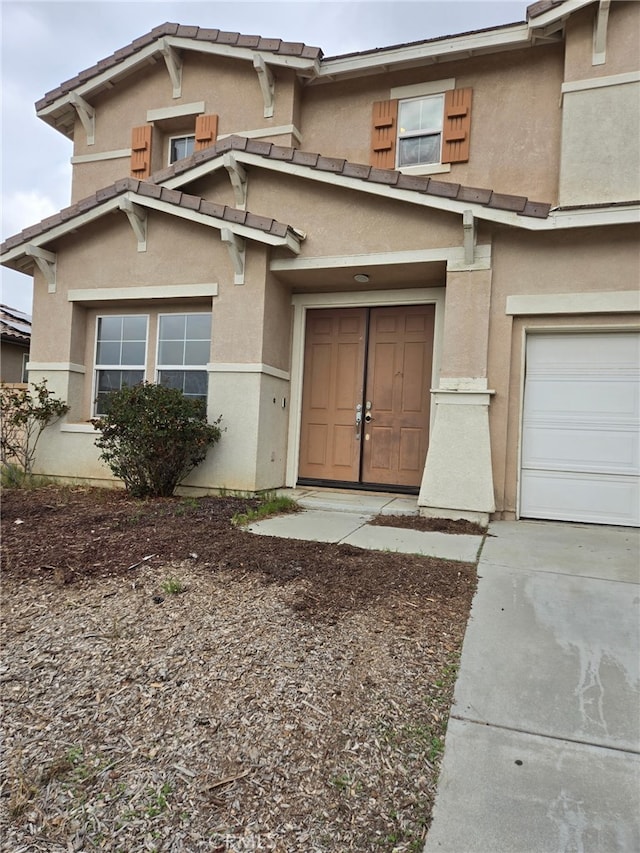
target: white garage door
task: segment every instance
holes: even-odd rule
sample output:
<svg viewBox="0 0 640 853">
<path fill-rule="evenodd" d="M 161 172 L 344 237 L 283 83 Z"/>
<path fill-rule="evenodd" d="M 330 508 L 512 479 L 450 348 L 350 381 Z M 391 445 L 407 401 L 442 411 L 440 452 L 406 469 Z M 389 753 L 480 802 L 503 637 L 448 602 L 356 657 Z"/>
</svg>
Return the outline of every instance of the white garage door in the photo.
<svg viewBox="0 0 640 853">
<path fill-rule="evenodd" d="M 520 516 L 524 517 L 634 526 L 640 525 L 640 333 L 530 334 L 527 339 L 520 495 Z"/>
</svg>

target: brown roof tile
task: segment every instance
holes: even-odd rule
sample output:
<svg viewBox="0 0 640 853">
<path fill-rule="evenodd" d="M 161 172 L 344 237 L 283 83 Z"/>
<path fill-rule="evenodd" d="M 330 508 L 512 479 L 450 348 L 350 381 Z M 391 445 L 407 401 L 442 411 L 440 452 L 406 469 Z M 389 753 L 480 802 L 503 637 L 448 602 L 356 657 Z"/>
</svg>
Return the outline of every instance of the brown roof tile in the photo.
<svg viewBox="0 0 640 853">
<path fill-rule="evenodd" d="M 224 219 L 226 207 L 227 206 L 212 202 L 202 199 L 199 208 L 201 213 L 215 217 L 215 218 Z"/>
<path fill-rule="evenodd" d="M 111 55 L 98 61 L 95 65 L 91 66 L 47 93 L 36 104 L 36 111 L 43 109 L 75 88 L 106 70 L 114 67 L 155 41 L 165 36 L 175 36 L 196 41 L 232 45 L 290 56 L 297 56 L 311 60 L 321 59 L 323 54 L 320 48 L 305 45 L 299 42 L 288 42 L 277 39 L 264 38 L 257 35 L 245 35 L 208 28 L 202 28 L 166 22 L 137 38 L 130 44 L 120 48 Z"/>
<path fill-rule="evenodd" d="M 563 4 L 566 0 L 540 0 L 528 6 L 526 10 L 527 20 L 530 20 L 541 15 L 550 10 Z"/>
<path fill-rule="evenodd" d="M 490 200 L 487 206 L 491 208 L 495 208 L 507 210 L 520 213 L 524 211 L 527 201 L 526 197 L 510 195 L 492 192 Z"/>
<path fill-rule="evenodd" d="M 346 159 L 319 156 L 316 164 L 316 168 L 323 171 L 327 171 L 335 173 L 342 173 L 346 162 Z"/>
</svg>

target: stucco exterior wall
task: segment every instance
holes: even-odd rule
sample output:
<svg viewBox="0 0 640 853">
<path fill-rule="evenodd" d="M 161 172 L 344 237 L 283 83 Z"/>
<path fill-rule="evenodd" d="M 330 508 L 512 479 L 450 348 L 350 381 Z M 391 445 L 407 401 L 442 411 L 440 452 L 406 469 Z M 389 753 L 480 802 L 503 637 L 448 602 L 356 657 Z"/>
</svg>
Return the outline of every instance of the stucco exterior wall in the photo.
<svg viewBox="0 0 640 853">
<path fill-rule="evenodd" d="M 21 383 L 23 370 L 23 355 L 29 352 L 29 348 L 2 341 L 0 349 L 0 382 L 11 383 Z"/>
<path fill-rule="evenodd" d="M 170 77 L 162 61 L 136 72 L 135 87 L 126 79 L 116 84 L 113 89 L 94 98 L 91 103 L 96 112 L 94 145 L 88 145 L 86 134 L 80 120 L 76 121 L 73 157 L 83 157 L 130 149 L 132 128 L 146 124 L 148 111 L 183 107 L 187 105 L 203 103 L 205 114 L 213 113 L 219 115 L 218 136 L 291 125 L 293 121 L 297 86 L 293 72 L 286 69 L 274 69 L 276 92 L 273 118 L 264 118 L 264 104 L 256 72 L 249 61 L 200 54 L 193 51 L 183 51 L 182 94 L 174 99 Z M 117 180 L 130 174 L 130 161 L 128 157 L 76 163 L 73 170 L 72 201 L 76 201 Z M 193 133 L 196 113 L 181 117 L 153 121 L 152 170 L 158 170 L 168 165 L 168 142 L 170 136 Z M 277 137 L 282 144 L 289 144 L 290 136 Z"/>
<path fill-rule="evenodd" d="M 488 374 L 489 386 L 496 391 L 489 410 L 496 508 L 498 512 L 515 513 L 516 505 L 524 356 L 523 328 L 531 326 L 550 328 L 575 328 L 640 324 L 640 315 L 617 315 L 613 312 L 574 314 L 545 313 L 537 317 L 517 318 L 506 313 L 508 296 L 516 294 L 538 295 L 637 292 L 640 281 L 640 262 L 637 249 L 640 232 L 634 225 L 623 228 L 588 230 L 539 235 L 497 231 L 493 246 L 492 301 L 490 324 Z M 611 265 L 611 257 L 616 258 L 615 269 Z"/>
<path fill-rule="evenodd" d="M 560 113 L 558 105 L 563 74 L 563 49 L 561 44 L 454 62 L 443 62 L 401 73 L 389 73 L 361 80 L 311 86 L 306 90 L 302 108 L 303 148 L 361 163 L 369 163 L 372 102 L 388 99 L 393 87 L 454 78 L 456 88 L 472 87 L 473 91 L 470 158 L 468 163 L 452 164 L 450 173 L 438 175 L 438 179 L 525 195 L 540 200 L 555 202 L 557 197 L 557 160 L 560 143 Z"/>
<path fill-rule="evenodd" d="M 638 43 L 640 31 L 640 3 L 623 0 L 612 0 L 609 10 L 606 45 L 606 62 L 593 65 L 593 36 L 598 6 L 594 3 L 569 18 L 566 24 L 566 38 L 564 82 L 571 82 L 587 79 L 604 77 L 638 70 Z"/>
</svg>

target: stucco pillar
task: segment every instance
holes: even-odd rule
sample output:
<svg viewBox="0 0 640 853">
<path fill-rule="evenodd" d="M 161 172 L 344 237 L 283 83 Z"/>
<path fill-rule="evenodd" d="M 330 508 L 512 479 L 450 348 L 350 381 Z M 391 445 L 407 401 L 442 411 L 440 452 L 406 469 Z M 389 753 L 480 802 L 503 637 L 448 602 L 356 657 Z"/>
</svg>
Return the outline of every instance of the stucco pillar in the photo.
<svg viewBox="0 0 640 853">
<path fill-rule="evenodd" d="M 422 514 L 433 517 L 466 518 L 486 524 L 495 507 L 493 485 L 488 411 L 492 392 L 487 387 L 487 360 L 491 291 L 491 270 L 466 270 L 447 273 L 444 328 L 439 386 L 432 390 L 434 420 L 418 502 Z"/>
</svg>

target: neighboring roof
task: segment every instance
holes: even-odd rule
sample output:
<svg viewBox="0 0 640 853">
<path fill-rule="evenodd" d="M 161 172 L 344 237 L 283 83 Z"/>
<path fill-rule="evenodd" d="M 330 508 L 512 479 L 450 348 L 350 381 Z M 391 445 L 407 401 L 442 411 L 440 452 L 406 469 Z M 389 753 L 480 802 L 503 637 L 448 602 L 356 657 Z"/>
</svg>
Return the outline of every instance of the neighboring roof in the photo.
<svg viewBox="0 0 640 853">
<path fill-rule="evenodd" d="M 31 332 L 31 316 L 3 304 L 0 304 L 0 336 L 2 340 L 21 345 L 27 346 L 30 344 Z"/>
</svg>

